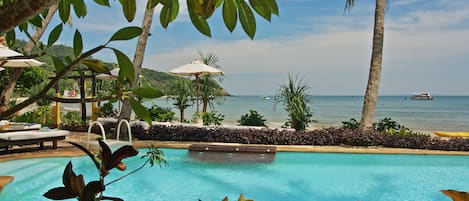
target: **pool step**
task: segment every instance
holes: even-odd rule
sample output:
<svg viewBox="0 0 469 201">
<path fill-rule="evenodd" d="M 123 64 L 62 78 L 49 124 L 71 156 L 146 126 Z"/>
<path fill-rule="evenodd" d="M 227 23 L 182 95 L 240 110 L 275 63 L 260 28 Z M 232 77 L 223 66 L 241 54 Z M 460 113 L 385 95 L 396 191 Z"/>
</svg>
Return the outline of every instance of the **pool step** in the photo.
<svg viewBox="0 0 469 201">
<path fill-rule="evenodd" d="M 213 152 L 217 152 L 244 153 L 275 153 L 276 151 L 276 147 L 274 146 L 260 145 L 235 145 L 215 144 L 191 144 L 189 147 L 189 151 Z"/>
</svg>

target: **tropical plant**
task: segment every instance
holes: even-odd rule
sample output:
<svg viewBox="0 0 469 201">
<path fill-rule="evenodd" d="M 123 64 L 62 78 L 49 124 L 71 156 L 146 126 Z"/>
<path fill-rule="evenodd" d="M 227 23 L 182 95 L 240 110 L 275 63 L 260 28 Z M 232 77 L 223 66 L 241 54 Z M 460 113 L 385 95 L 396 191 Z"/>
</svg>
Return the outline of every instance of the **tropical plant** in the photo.
<svg viewBox="0 0 469 201">
<path fill-rule="evenodd" d="M 48 106 L 39 106 L 39 107 L 32 111 L 27 112 L 22 114 L 18 116 L 13 116 L 12 121 L 20 122 L 33 123 L 37 123 L 41 124 L 45 126 L 48 126 L 53 124 L 53 120 L 50 107 Z"/>
<path fill-rule="evenodd" d="M 359 122 L 354 118 L 349 119 L 351 120 L 346 121 L 342 121 L 342 128 L 353 129 L 358 129 L 360 126 L 360 122 Z"/>
<path fill-rule="evenodd" d="M 154 121 L 163 122 L 169 122 L 175 119 L 174 118 L 175 113 L 170 110 L 172 109 L 168 108 L 163 108 L 157 105 L 152 105 L 148 110 L 150 114 L 151 119 Z"/>
<path fill-rule="evenodd" d="M 199 78 L 200 93 L 199 96 L 203 102 L 202 112 L 207 112 L 208 107 L 214 110 L 214 102 L 218 104 L 218 105 L 222 104 L 223 98 L 219 95 L 220 87 L 219 82 L 223 81 L 223 79 L 220 75 L 216 81 L 211 75 L 206 75 Z M 221 68 L 218 64 L 219 60 L 218 56 L 213 53 L 204 54 L 203 52 L 199 51 L 200 58 L 204 64 L 217 68 Z"/>
<path fill-rule="evenodd" d="M 383 53 L 384 39 L 384 27 L 386 7 L 386 0 L 376 0 L 375 14 L 372 51 L 370 67 L 369 76 L 363 104 L 362 114 L 360 124 L 360 129 L 368 129 L 372 128 L 372 121 L 373 123 L 376 108 L 376 104 L 378 100 L 379 88 L 381 78 L 382 64 Z M 346 0 L 346 9 L 351 9 L 354 5 L 354 0 Z"/>
<path fill-rule="evenodd" d="M 121 161 L 128 157 L 136 156 L 138 152 L 135 148 L 129 145 L 124 146 L 112 153 L 108 145 L 101 140 L 98 140 L 101 149 L 99 155 L 97 156 L 92 153 L 84 147 L 78 144 L 71 142 L 70 143 L 81 150 L 86 153 L 93 162 L 99 173 L 100 179 L 97 181 L 92 181 L 86 184 L 86 185 L 82 174 L 77 176 L 73 170 L 72 162 L 70 161 L 65 168 L 62 179 L 64 186 L 53 188 L 44 194 L 44 197 L 55 200 L 61 200 L 75 198 L 80 201 L 111 200 L 123 200 L 119 198 L 104 196 L 103 193 L 106 187 L 140 170 L 148 164 L 152 167 L 155 163 L 161 167 L 163 165 L 167 165 L 163 152 L 152 146 L 151 146 L 146 154 L 141 157 L 142 159 L 147 158 L 143 165 L 127 174 L 105 184 L 105 178 L 109 173 L 109 171 L 115 168 L 122 171 L 126 170 L 126 165 Z"/>
<path fill-rule="evenodd" d="M 180 113 L 180 122 L 184 122 L 184 112 L 186 108 L 192 105 L 193 105 L 192 96 L 191 97 L 193 87 L 188 83 L 181 79 L 179 79 L 177 83 L 173 86 L 172 91 L 173 94 L 176 95 L 175 100 L 176 101 L 172 104 L 174 105 L 179 109 Z"/>
<path fill-rule="evenodd" d="M 283 104 L 288 115 L 288 118 L 285 126 L 293 128 L 298 131 L 303 131 L 308 127 L 309 123 L 313 122 L 312 118 L 313 114 L 312 110 L 309 105 L 311 101 L 308 94 L 309 87 L 303 84 L 303 79 L 298 79 L 298 75 L 295 79 L 290 74 L 288 78 L 289 79 L 288 83 L 284 85 L 281 85 L 279 90 L 275 97 L 275 106 L 279 103 Z"/>
<path fill-rule="evenodd" d="M 221 125 L 224 119 L 224 115 L 223 114 L 219 114 L 215 111 L 210 111 L 212 112 L 202 112 L 201 117 L 203 121 L 203 125 Z"/>
<path fill-rule="evenodd" d="M 115 110 L 112 102 L 107 102 L 103 104 L 100 109 L 100 116 L 105 117 L 114 117 L 116 116 L 118 112 L 116 108 Z"/>
<path fill-rule="evenodd" d="M 62 116 L 62 124 L 70 126 L 73 126 L 84 125 L 84 121 L 83 123 L 81 119 L 81 114 L 78 112 L 74 111 L 70 111 L 68 112 Z"/>
<path fill-rule="evenodd" d="M 241 194 L 238 199 L 238 201 L 255 201 L 252 199 L 245 199 L 243 194 Z M 228 197 L 226 197 L 221 201 L 228 201 Z"/>
<path fill-rule="evenodd" d="M 238 120 L 239 124 L 242 126 L 262 126 L 266 127 L 265 122 L 266 121 L 262 115 L 260 115 L 257 111 L 253 110 L 249 110 L 249 114 L 245 114 L 241 116 L 240 120 Z"/>
</svg>

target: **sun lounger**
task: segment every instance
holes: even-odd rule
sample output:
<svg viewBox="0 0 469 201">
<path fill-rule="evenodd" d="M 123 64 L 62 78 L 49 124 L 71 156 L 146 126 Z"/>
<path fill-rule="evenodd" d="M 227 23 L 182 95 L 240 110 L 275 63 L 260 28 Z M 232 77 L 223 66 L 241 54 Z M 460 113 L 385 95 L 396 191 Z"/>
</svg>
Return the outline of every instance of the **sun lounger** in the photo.
<svg viewBox="0 0 469 201">
<path fill-rule="evenodd" d="M 56 129 L 52 129 L 50 130 L 43 130 L 23 131 L 0 133 L 0 148 L 8 150 L 11 146 L 16 145 L 23 145 L 38 144 L 42 150 L 44 147 L 44 142 L 51 141 L 53 146 L 53 150 L 57 148 L 57 140 L 64 140 L 69 133 L 69 131 Z"/>
</svg>

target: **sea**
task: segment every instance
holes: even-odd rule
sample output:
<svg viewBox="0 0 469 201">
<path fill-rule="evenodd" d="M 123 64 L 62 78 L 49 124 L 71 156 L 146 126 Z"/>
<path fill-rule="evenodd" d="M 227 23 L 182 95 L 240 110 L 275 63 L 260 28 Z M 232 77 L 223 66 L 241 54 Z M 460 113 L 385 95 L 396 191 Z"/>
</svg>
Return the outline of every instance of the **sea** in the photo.
<svg viewBox="0 0 469 201">
<path fill-rule="evenodd" d="M 375 121 L 388 117 L 402 125 L 416 131 L 431 132 L 435 130 L 452 131 L 469 131 L 469 96 L 434 96 L 434 100 L 410 100 L 409 96 L 379 96 L 375 116 Z M 286 121 L 288 116 L 282 104 L 275 104 L 275 100 L 274 96 L 230 96 L 225 98 L 220 104 L 214 104 L 214 108 L 209 109 L 209 111 L 213 110 L 220 114 L 224 115 L 223 125 L 237 125 L 240 118 L 243 114 L 249 113 L 249 110 L 255 110 L 265 117 L 268 127 L 281 127 Z M 335 126 L 341 126 L 343 121 L 349 120 L 353 118 L 360 120 L 363 102 L 363 96 L 310 96 L 311 102 L 310 106 L 313 110 L 313 119 L 316 121 L 310 125 L 311 128 Z M 160 99 L 147 100 L 143 103 L 148 107 L 155 104 L 161 107 L 170 108 L 175 112 L 175 116 L 179 118 L 179 111 L 173 104 L 175 100 L 168 98 L 158 98 Z M 186 110 L 186 119 L 192 117 L 195 111 L 195 104 Z"/>
</svg>

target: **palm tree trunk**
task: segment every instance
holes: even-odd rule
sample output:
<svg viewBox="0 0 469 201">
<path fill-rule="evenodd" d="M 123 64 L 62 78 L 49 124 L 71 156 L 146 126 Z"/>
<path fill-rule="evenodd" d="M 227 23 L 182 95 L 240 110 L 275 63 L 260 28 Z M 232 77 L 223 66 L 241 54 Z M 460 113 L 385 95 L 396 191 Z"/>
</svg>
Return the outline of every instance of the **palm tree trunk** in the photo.
<svg viewBox="0 0 469 201">
<path fill-rule="evenodd" d="M 204 97 L 203 102 L 203 110 L 201 111 L 206 112 L 207 112 L 208 104 L 208 97 Z"/>
<path fill-rule="evenodd" d="M 180 122 L 183 123 L 184 123 L 184 109 L 181 109 L 180 112 Z"/>
<path fill-rule="evenodd" d="M 24 68 L 14 68 L 10 70 L 10 74 L 8 82 L 4 83 L 3 89 L 0 93 L 0 112 L 3 112 L 7 110 L 9 101 L 13 93 L 15 87 L 18 80 L 21 76 Z M 49 9 L 48 14 L 42 22 L 42 27 L 36 29 L 36 32 L 32 35 L 32 39 L 24 46 L 23 50 L 26 55 L 31 54 L 36 42 L 40 39 L 51 20 L 58 8 L 58 3 L 54 3 Z"/>
<path fill-rule="evenodd" d="M 364 99 L 362 114 L 360 125 L 360 129 L 368 129 L 372 127 L 378 96 L 382 67 L 383 42 L 384 40 L 384 24 L 386 4 L 386 0 L 376 0 L 375 16 L 374 29 L 371 62 L 368 82 Z"/>
<path fill-rule="evenodd" d="M 136 50 L 133 61 L 135 76 L 133 83 L 131 87 L 132 88 L 134 88 L 138 86 L 138 81 L 144 57 L 145 50 L 152 23 L 154 8 L 150 8 L 152 9 L 146 9 L 142 25 L 142 32 L 138 39 Z M 131 114 L 132 110 L 130 103 L 127 99 L 124 99 L 123 103 L 119 117 L 119 121 L 123 119 L 130 119 Z"/>
</svg>

